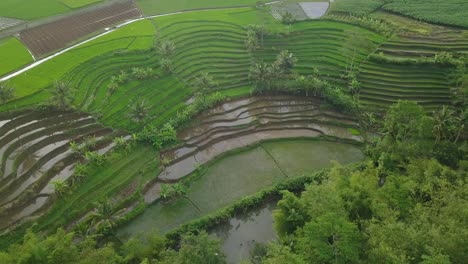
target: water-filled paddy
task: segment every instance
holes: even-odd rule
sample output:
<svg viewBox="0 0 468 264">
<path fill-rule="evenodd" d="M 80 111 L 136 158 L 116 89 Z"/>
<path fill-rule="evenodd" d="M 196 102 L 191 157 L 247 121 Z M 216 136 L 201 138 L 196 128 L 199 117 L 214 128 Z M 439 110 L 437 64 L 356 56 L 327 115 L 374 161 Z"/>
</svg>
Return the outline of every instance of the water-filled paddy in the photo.
<svg viewBox="0 0 468 264">
<path fill-rule="evenodd" d="M 302 175 L 307 172 L 331 166 L 333 160 L 343 163 L 357 162 L 363 159 L 363 154 L 358 146 L 348 144 L 304 139 L 305 140 L 287 140 L 264 143 L 254 148 L 227 156 L 217 161 L 207 169 L 206 174 L 193 182 L 188 190 L 187 198 L 183 198 L 167 203 L 156 202 L 152 205 L 140 216 L 118 230 L 118 236 L 124 239 L 137 233 L 149 230 L 156 229 L 164 233 L 180 225 L 195 219 L 205 214 L 210 213 L 224 207 L 245 196 L 249 195 L 283 180 L 287 177 L 292 177 Z"/>
<path fill-rule="evenodd" d="M 273 224 L 273 217 L 272 213 L 276 206 L 276 203 L 272 202 L 241 216 L 237 216 L 233 218 L 227 223 L 219 226 L 210 232 L 216 236 L 222 241 L 222 249 L 226 257 L 227 264 L 234 264 L 247 259 L 250 257 L 252 251 L 257 243 L 267 244 L 276 240 L 277 239 Z"/>
</svg>

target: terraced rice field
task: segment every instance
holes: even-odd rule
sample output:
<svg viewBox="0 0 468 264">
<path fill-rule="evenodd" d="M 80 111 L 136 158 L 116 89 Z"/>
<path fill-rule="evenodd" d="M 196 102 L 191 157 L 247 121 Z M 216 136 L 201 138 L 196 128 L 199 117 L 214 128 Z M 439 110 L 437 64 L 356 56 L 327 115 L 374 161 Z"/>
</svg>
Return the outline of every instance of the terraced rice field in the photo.
<svg viewBox="0 0 468 264">
<path fill-rule="evenodd" d="M 174 66 L 176 74 L 180 80 L 186 83 L 190 83 L 203 72 L 209 73 L 218 84 L 220 89 L 224 89 L 248 85 L 248 70 L 250 65 L 251 59 L 249 54 L 245 48 L 244 40 L 246 32 L 244 27 L 234 23 L 219 21 L 194 21 L 178 21 L 164 26 L 159 29 L 163 40 L 173 41 L 176 45 L 177 49 L 176 54 L 173 59 L 175 63 Z"/>
<path fill-rule="evenodd" d="M 158 177 L 159 181 L 147 193 L 147 202 L 158 198 L 159 182 L 174 182 L 178 181 L 191 173 L 199 166 L 207 163 L 229 150 L 241 148 L 267 140 L 282 138 L 305 138 L 328 137 L 360 142 L 363 138 L 354 135 L 347 129 L 352 128 L 357 128 L 357 123 L 352 117 L 331 111 L 320 110 L 320 101 L 295 97 L 279 96 L 262 96 L 237 100 L 226 103 L 203 114 L 196 118 L 192 126 L 183 130 L 178 134 L 179 140 L 183 143 L 176 147 L 161 153 L 162 158 L 171 162 Z"/>
<path fill-rule="evenodd" d="M 439 52 L 445 51 L 464 55 L 468 54 L 468 36 L 467 31 L 462 30 L 444 29 L 439 29 L 427 35 L 421 35 L 409 34 L 403 35 L 393 40 L 384 43 L 378 48 L 377 52 L 381 52 L 386 55 L 399 58 L 409 58 L 432 57 Z"/>
<path fill-rule="evenodd" d="M 318 69 L 322 77 L 341 85 L 345 82 L 341 76 L 346 73 L 346 69 L 351 63 L 353 56 L 356 67 L 381 43 L 385 40 L 382 36 L 360 28 L 340 23 L 319 21 L 301 22 L 293 26 L 294 31 L 289 34 L 277 35 L 269 35 L 265 37 L 264 44 L 264 48 L 258 50 L 255 54 L 257 60 L 273 61 L 281 50 L 287 50 L 291 52 L 299 59 L 295 70 L 302 74 L 312 74 L 314 66 Z M 357 34 L 362 38 L 366 38 L 365 43 L 361 43 L 361 46 L 349 49 L 345 48 L 347 44 L 351 39 L 353 34 Z"/>
<path fill-rule="evenodd" d="M 361 65 L 360 71 L 358 79 L 361 84 L 360 98 L 361 102 L 375 109 L 383 109 L 400 100 L 413 100 L 424 106 L 428 110 L 433 110 L 440 107 L 440 105 L 450 105 L 452 101 L 452 95 L 450 91 L 451 83 L 449 78 L 450 70 L 446 67 L 435 65 L 406 65 L 386 63 L 385 64 L 368 61 Z"/>
<path fill-rule="evenodd" d="M 91 149 L 103 155 L 113 147 L 112 138 L 123 134 L 116 132 L 97 123 L 95 119 L 85 113 L 69 112 L 43 112 L 25 111 L 13 115 L 5 114 L 0 117 L 0 158 L 1 164 L 0 169 L 0 220 L 0 230 L 8 227 L 27 217 L 43 213 L 55 198 L 54 189 L 51 182 L 58 179 L 67 180 L 72 176 L 74 165 L 82 159 L 74 153 L 70 147 L 70 142 L 83 143 L 92 139 L 97 141 Z"/>
<path fill-rule="evenodd" d="M 154 229 L 164 233 L 183 224 L 224 207 L 259 190 L 273 185 L 287 178 L 284 174 L 286 168 L 289 177 L 299 176 L 304 173 L 331 166 L 331 160 L 347 163 L 360 161 L 363 157 L 361 150 L 356 146 L 340 143 L 309 140 L 287 140 L 276 142 L 267 142 L 248 150 L 230 155 L 218 160 L 207 168 L 206 173 L 192 183 L 188 189 L 187 197 L 164 203 L 158 202 L 154 203 L 141 215 L 117 231 L 117 236 L 125 240 L 140 232 Z M 295 162 L 290 164 L 276 162 L 286 156 Z"/>
</svg>

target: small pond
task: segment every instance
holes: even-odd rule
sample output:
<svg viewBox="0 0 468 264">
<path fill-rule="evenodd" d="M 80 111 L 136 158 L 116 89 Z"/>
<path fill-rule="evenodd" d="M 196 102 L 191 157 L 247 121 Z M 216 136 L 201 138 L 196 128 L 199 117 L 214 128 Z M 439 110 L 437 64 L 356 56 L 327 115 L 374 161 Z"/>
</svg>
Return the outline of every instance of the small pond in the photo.
<svg viewBox="0 0 468 264">
<path fill-rule="evenodd" d="M 277 238 L 274 230 L 272 213 L 276 206 L 276 202 L 270 202 L 259 208 L 250 212 L 245 215 L 232 218 L 228 223 L 218 226 L 210 232 L 222 240 L 222 249 L 225 255 L 228 264 L 236 264 L 244 260 L 249 259 L 252 251 L 257 243 L 267 244 L 276 240 Z"/>
</svg>

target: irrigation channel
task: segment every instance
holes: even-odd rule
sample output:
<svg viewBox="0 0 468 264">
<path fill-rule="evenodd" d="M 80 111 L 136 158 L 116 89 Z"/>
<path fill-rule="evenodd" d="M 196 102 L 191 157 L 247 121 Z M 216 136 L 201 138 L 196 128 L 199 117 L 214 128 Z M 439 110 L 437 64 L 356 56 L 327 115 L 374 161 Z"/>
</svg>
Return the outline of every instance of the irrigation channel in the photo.
<svg viewBox="0 0 468 264">
<path fill-rule="evenodd" d="M 319 169 L 330 167 L 333 160 L 343 163 L 357 162 L 363 159 L 364 155 L 358 145 L 344 142 L 357 143 L 362 141 L 362 137 L 352 134 L 350 128 L 357 129 L 357 122 L 351 116 L 324 109 L 318 99 L 304 98 L 280 95 L 272 96 L 256 96 L 229 101 L 202 114 L 195 118 L 192 125 L 178 133 L 180 144 L 176 147 L 161 153 L 162 158 L 170 161 L 154 182 L 146 185 L 145 200 L 150 206 L 145 212 L 118 230 L 118 237 L 124 240 L 137 233 L 155 229 L 164 233 L 183 224 L 224 207 L 244 197 L 289 178 L 300 176 Z M 168 202 L 159 201 L 161 184 L 170 184 L 186 178 L 191 180 L 186 197 Z M 196 177 L 190 177 L 195 170 Z M 201 174 L 199 168 L 203 165 Z"/>
</svg>

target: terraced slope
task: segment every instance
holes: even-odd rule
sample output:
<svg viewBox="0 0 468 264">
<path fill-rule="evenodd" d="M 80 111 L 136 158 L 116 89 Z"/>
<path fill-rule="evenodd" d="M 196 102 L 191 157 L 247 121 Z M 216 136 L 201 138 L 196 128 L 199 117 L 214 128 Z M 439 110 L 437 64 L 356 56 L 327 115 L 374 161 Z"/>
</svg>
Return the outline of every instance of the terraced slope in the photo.
<svg viewBox="0 0 468 264">
<path fill-rule="evenodd" d="M 463 55 L 468 54 L 468 36 L 466 31 L 450 29 L 442 27 L 434 27 L 434 31 L 427 35 L 405 34 L 393 40 L 384 43 L 377 51 L 390 56 L 401 58 L 433 57 L 437 52 L 446 51 Z"/>
<path fill-rule="evenodd" d="M 424 64 L 418 65 L 393 64 L 389 63 L 382 63 L 371 61 L 367 61 L 361 65 L 358 79 L 361 84 L 360 98 L 361 102 L 375 109 L 384 109 L 399 100 L 413 100 L 424 106 L 428 110 L 432 110 L 438 108 L 442 105 L 450 105 L 452 101 L 452 95 L 450 91 L 451 84 L 449 78 L 451 69 L 445 66 Z"/>
<path fill-rule="evenodd" d="M 177 147 L 162 153 L 162 159 L 168 161 L 170 165 L 159 175 L 158 180 L 162 182 L 175 182 L 194 171 L 196 167 L 203 164 L 228 151 L 271 139 L 284 138 L 311 137 L 328 137 L 354 141 L 361 141 L 362 137 L 353 135 L 347 128 L 357 128 L 357 122 L 350 116 L 321 109 L 319 101 L 315 99 L 284 96 L 259 96 L 228 102 L 205 113 L 195 119 L 193 125 L 178 134 L 179 140 L 183 143 Z M 147 191 L 146 200 L 151 201 L 158 197 L 159 182 Z"/>
<path fill-rule="evenodd" d="M 246 31 L 242 26 L 233 23 L 221 21 L 191 21 L 176 21 L 170 24 L 160 28 L 161 36 L 163 40 L 169 40 L 174 42 L 176 46 L 176 54 L 173 59 L 174 63 L 175 73 L 180 80 L 186 83 L 191 83 L 203 72 L 209 73 L 218 83 L 219 88 L 223 89 L 242 86 L 248 84 L 248 72 L 251 62 L 251 58 L 245 47 L 244 42 Z"/>
<path fill-rule="evenodd" d="M 67 180 L 73 173 L 73 167 L 81 158 L 72 152 L 69 142 L 83 143 L 92 140 L 96 142 L 91 148 L 102 155 L 113 147 L 112 138 L 115 134 L 112 130 L 97 123 L 92 117 L 87 114 L 72 112 L 40 112 L 26 111 L 18 114 L 4 115 L 0 116 L 0 159 L 1 163 L 0 170 L 0 229 L 3 229 L 24 218 L 43 211 L 52 200 L 54 192 L 51 182 L 57 179 Z"/>
<path fill-rule="evenodd" d="M 292 33 L 286 34 L 267 35 L 264 41 L 264 48 L 259 50 L 255 54 L 257 60 L 271 62 L 281 50 L 288 50 L 294 54 L 298 59 L 296 70 L 303 74 L 311 74 L 313 71 L 313 66 L 317 68 L 322 76 L 338 84 L 345 84 L 341 77 L 346 71 L 347 67 L 349 68 L 353 61 L 356 67 L 381 43 L 384 41 L 384 37 L 361 28 L 345 24 L 327 21 L 310 21 L 294 24 Z M 351 45 L 348 49 L 345 45 Z"/>
</svg>

